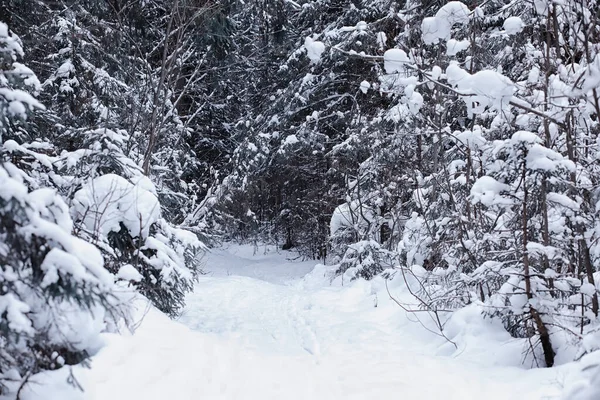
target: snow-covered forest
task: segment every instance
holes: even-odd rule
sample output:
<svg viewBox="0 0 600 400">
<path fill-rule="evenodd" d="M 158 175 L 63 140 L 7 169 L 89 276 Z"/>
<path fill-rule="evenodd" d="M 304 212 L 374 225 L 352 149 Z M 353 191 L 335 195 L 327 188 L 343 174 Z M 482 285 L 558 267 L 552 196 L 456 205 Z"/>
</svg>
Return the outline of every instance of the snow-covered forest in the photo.
<svg viewBox="0 0 600 400">
<path fill-rule="evenodd" d="M 451 398 L 554 398 L 586 400 L 600 399 L 600 6 L 596 0 L 485 0 L 481 2 L 402 0 L 0 0 L 0 399 L 224 398 L 372 399 L 402 393 L 406 399 Z M 261 382 L 257 367 L 279 379 L 277 386 Z M 170 367 L 162 375 L 148 373 L 160 362 Z M 359 391 L 358 378 L 378 391 Z M 186 365 L 185 353 L 196 351 L 195 360 Z M 465 391 L 452 393 L 453 381 Z"/>
</svg>

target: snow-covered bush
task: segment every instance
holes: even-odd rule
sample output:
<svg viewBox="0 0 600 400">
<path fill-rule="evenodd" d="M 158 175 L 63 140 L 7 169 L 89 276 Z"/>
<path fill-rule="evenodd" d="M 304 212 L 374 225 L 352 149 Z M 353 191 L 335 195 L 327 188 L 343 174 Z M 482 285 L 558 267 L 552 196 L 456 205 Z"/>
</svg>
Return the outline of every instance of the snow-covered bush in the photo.
<svg viewBox="0 0 600 400">
<path fill-rule="evenodd" d="M 172 316 L 176 315 L 183 305 L 184 294 L 192 289 L 194 281 L 200 272 L 200 258 L 205 248 L 195 235 L 172 226 L 161 217 L 161 210 L 154 185 L 142 175 L 135 176 L 133 183 L 122 177 L 114 174 L 106 174 L 86 181 L 79 191 L 75 193 L 72 202 L 72 212 L 81 234 L 97 242 L 106 254 L 108 270 L 114 273 L 119 278 L 131 282 L 162 311 Z"/>
<path fill-rule="evenodd" d="M 385 270 L 391 268 L 394 264 L 394 253 L 381 248 L 381 246 L 375 240 L 368 240 L 366 241 L 361 241 L 348 245 L 336 271 L 336 274 L 342 275 L 343 279 L 347 281 L 351 281 L 360 278 L 369 280 L 380 274 Z"/>
<path fill-rule="evenodd" d="M 113 292 L 113 277 L 104 267 L 104 260 L 99 250 L 91 244 L 71 235 L 73 226 L 67 205 L 53 189 L 40 189 L 30 192 L 23 181 L 22 172 L 6 160 L 0 168 L 0 184 L 3 189 L 0 195 L 0 324 L 0 393 L 5 393 L 1 387 L 6 384 L 9 390 L 33 373 L 79 363 L 97 351 L 101 346 L 100 333 L 106 329 L 106 321 L 111 320 L 115 325 L 124 312 Z"/>
<path fill-rule="evenodd" d="M 122 294 L 124 286 L 135 288 L 171 317 L 181 309 L 185 293 L 191 290 L 199 271 L 200 258 L 205 248 L 194 234 L 175 227 L 163 218 L 159 192 L 130 154 L 137 145 L 129 130 L 120 129 L 115 104 L 125 108 L 129 87 L 88 60 L 90 47 L 80 41 L 95 41 L 89 31 L 80 28 L 73 13 L 68 19 L 56 16 L 58 31 L 55 41 L 69 49 L 49 58 L 57 61 L 57 68 L 42 86 L 31 70 L 18 62 L 23 56 L 21 40 L 0 22 L 0 187 L 0 293 L 0 397 L 14 395 L 32 374 L 82 362 L 101 347 L 100 333 L 122 327 L 130 312 Z M 34 96 L 43 87 L 42 97 L 51 105 L 47 110 Z M 37 1 L 31 7 L 41 6 Z"/>
<path fill-rule="evenodd" d="M 21 139 L 27 136 L 26 121 L 34 110 L 45 108 L 26 90 L 37 89 L 37 80 L 33 72 L 16 61 L 23 55 L 19 39 L 0 22 L 0 124 L 3 130 L 0 143 L 0 249 L 0 395 L 14 393 L 32 374 L 81 362 L 101 348 L 100 333 L 110 326 L 115 326 L 126 314 L 126 309 L 115 294 L 114 277 L 105 269 L 102 254 L 95 246 L 73 235 L 73 224 L 67 204 L 55 189 L 40 187 L 44 180 L 39 178 L 43 171 L 51 168 L 51 158 L 37 152 L 46 148 L 42 143 L 24 144 Z"/>
</svg>

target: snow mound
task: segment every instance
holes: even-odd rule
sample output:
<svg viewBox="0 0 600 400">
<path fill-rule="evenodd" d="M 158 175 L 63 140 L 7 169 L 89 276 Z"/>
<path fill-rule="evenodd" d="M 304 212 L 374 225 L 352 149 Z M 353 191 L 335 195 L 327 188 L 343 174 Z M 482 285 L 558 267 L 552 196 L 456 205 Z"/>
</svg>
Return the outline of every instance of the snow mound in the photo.
<svg viewBox="0 0 600 400">
<path fill-rule="evenodd" d="M 569 384 L 562 396 L 562 400 L 597 400 L 600 396 L 600 351 L 596 351 L 582 358 L 582 374 L 576 374 L 574 378 L 569 380 Z"/>
</svg>

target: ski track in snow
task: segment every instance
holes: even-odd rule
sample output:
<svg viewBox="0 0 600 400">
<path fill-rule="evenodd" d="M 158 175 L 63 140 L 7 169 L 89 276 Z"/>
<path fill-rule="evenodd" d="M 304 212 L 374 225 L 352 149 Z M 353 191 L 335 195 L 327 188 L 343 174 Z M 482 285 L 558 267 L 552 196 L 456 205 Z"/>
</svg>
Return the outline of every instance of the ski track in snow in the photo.
<svg viewBox="0 0 600 400">
<path fill-rule="evenodd" d="M 491 360 L 501 361 L 502 347 L 485 349 L 485 343 L 457 354 L 454 347 L 423 329 L 380 292 L 376 296 L 370 282 L 357 282 L 345 287 L 322 286 L 300 279 L 314 267 L 314 262 L 293 262 L 286 259 L 285 252 L 264 254 L 261 247 L 255 255 L 252 246 L 232 246 L 227 249 L 216 249 L 206 259 L 206 270 L 210 273 L 200 278 L 194 292 L 188 296 L 186 309 L 177 324 L 153 309 L 147 313 L 140 327 L 133 336 L 107 335 L 107 346 L 93 359 L 92 370 L 76 369 L 76 376 L 86 388 L 85 394 L 68 391 L 49 398 L 98 400 L 165 399 L 260 399 L 363 400 L 397 398 L 410 400 L 425 399 L 558 399 L 566 372 L 565 368 L 526 370 L 513 366 L 493 366 Z M 46 398 L 40 388 L 33 385 L 28 391 L 28 399 Z"/>
</svg>

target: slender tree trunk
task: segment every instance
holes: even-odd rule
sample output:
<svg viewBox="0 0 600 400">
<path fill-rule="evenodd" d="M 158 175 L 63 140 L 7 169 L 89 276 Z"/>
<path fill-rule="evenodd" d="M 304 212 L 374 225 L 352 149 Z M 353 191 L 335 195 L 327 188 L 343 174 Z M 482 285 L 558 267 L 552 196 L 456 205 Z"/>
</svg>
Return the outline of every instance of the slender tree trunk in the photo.
<svg viewBox="0 0 600 400">
<path fill-rule="evenodd" d="M 585 238 L 581 238 L 579 241 L 579 249 L 581 256 L 583 266 L 589 283 L 595 286 L 595 283 L 593 273 L 594 272 L 589 249 Z M 596 291 L 592 296 L 592 311 L 597 318 L 599 309 L 599 303 L 597 293 Z"/>
<path fill-rule="evenodd" d="M 524 196 L 522 206 L 522 238 L 523 264 L 526 296 L 530 301 L 533 297 L 531 285 L 531 280 L 529 260 L 527 247 L 528 241 L 528 219 L 527 213 L 528 191 L 526 184 L 526 178 L 527 174 L 525 160 L 522 168 L 522 177 Z M 547 367 L 553 367 L 555 354 L 551 342 L 549 332 L 538 311 L 530 304 L 529 307 L 530 314 L 534 322 L 537 332 L 539 335 L 546 364 Z"/>
</svg>

